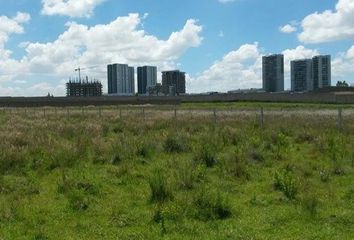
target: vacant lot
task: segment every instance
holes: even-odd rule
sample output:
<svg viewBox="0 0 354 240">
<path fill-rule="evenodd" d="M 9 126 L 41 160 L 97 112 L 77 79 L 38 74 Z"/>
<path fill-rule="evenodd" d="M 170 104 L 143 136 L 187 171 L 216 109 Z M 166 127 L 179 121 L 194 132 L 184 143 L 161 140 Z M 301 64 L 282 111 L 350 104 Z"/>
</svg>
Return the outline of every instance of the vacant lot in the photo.
<svg viewBox="0 0 354 240">
<path fill-rule="evenodd" d="M 175 114 L 174 109 L 122 109 L 117 108 L 51 109 L 21 109 L 0 111 L 0 239 L 354 239 L 354 117 L 352 109 L 345 109 L 341 123 L 335 107 L 289 108 L 265 105 L 263 122 L 257 105 L 248 105 L 241 107 L 217 104 L 210 106 L 183 105 Z"/>
</svg>

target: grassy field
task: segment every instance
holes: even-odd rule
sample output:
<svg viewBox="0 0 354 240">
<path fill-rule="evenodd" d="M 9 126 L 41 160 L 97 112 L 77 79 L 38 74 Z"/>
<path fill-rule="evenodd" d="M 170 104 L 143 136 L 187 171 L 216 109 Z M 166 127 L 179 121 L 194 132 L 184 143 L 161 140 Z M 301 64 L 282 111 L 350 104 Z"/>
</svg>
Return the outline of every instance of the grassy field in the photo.
<svg viewBox="0 0 354 240">
<path fill-rule="evenodd" d="M 346 116 L 344 131 L 338 131 L 334 116 L 307 116 L 296 115 L 267 117 L 263 129 L 255 116 L 247 115 L 230 118 L 218 117 L 217 122 L 210 116 L 178 115 L 178 119 L 159 117 L 145 119 L 133 114 L 120 119 L 118 113 L 87 116 L 77 112 L 69 116 L 52 114 L 48 116 L 0 113 L 0 239 L 224 239 L 354 239 L 354 116 Z"/>
</svg>

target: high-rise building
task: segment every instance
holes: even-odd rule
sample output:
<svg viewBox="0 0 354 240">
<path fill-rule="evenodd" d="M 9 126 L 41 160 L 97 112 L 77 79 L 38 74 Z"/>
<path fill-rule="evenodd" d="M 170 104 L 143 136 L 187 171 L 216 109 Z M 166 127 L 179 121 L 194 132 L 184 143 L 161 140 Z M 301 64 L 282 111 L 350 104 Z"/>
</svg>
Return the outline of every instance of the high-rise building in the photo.
<svg viewBox="0 0 354 240">
<path fill-rule="evenodd" d="M 263 56 L 262 60 L 263 70 L 263 89 L 267 92 L 280 92 L 284 91 L 284 56 L 281 54 L 275 54 L 277 55 Z"/>
<path fill-rule="evenodd" d="M 186 84 L 185 73 L 178 70 L 175 70 L 171 71 L 166 71 L 162 72 L 162 90 L 163 94 L 168 95 L 170 94 L 170 89 L 171 89 L 175 90 L 173 92 L 178 95 L 187 93 L 186 92 Z"/>
<path fill-rule="evenodd" d="M 303 60 L 299 60 L 291 61 L 291 90 L 294 91 L 312 91 L 314 87 L 313 80 L 312 71 L 313 73 L 312 63 L 312 59 L 301 59 Z"/>
<path fill-rule="evenodd" d="M 135 91 L 135 88 L 134 67 L 130 67 L 126 64 L 111 64 L 107 66 L 108 82 L 108 94 L 117 95 L 134 95 Z"/>
<path fill-rule="evenodd" d="M 157 83 L 157 67 L 151 66 L 142 66 L 144 67 L 139 67 L 137 68 L 138 86 L 138 94 L 139 94 L 143 95 L 148 93 L 148 89 L 155 86 Z"/>
<path fill-rule="evenodd" d="M 312 61 L 313 67 L 313 75 L 314 89 L 322 88 L 331 86 L 331 56 L 329 55 L 319 55 L 321 56 L 317 56 L 313 57 Z"/>
</svg>

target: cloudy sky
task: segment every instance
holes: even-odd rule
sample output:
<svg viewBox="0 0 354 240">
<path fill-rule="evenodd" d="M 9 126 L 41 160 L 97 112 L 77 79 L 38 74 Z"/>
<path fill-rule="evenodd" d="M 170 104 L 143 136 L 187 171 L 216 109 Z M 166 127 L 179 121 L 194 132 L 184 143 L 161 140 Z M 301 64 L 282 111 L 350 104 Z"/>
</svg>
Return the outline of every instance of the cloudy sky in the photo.
<svg viewBox="0 0 354 240">
<path fill-rule="evenodd" d="M 286 89 L 290 86 L 289 73 L 289 60 L 301 58 L 309 58 L 317 54 L 332 54 L 333 83 L 340 79 L 354 84 L 354 0 L 322 0 L 318 1 L 300 0 L 107 0 L 0 0 L 0 96 L 42 96 L 49 92 L 57 96 L 65 94 L 65 83 L 69 77 L 77 76 L 74 69 L 79 66 L 88 68 L 81 73 L 101 80 L 106 88 L 106 64 L 111 63 L 127 63 L 134 66 L 149 64 L 158 66 L 159 71 L 179 68 L 188 73 L 187 92 L 225 91 L 242 88 L 261 88 L 261 55 L 284 52 L 286 64 Z"/>
</svg>

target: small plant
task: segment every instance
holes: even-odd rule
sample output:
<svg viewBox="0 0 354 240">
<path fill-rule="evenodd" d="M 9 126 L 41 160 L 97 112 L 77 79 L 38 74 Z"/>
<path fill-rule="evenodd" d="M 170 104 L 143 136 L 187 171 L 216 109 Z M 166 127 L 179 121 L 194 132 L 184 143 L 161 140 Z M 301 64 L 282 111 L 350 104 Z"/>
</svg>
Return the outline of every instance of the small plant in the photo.
<svg viewBox="0 0 354 240">
<path fill-rule="evenodd" d="M 115 154 L 114 154 L 111 159 L 111 164 L 116 166 L 120 164 L 121 163 L 123 159 L 122 159 L 121 155 Z"/>
<path fill-rule="evenodd" d="M 158 206 L 158 207 L 155 211 L 153 218 L 153 221 L 156 223 L 161 225 L 161 235 L 165 235 L 167 232 L 165 224 L 165 218 L 164 213 L 161 207 L 162 206 Z"/>
<path fill-rule="evenodd" d="M 279 160 L 283 159 L 285 153 L 287 153 L 290 145 L 289 141 L 289 137 L 287 137 L 284 133 L 280 132 L 279 134 L 273 135 L 271 140 L 272 142 L 271 148 L 273 151 L 274 155 L 277 160 Z"/>
<path fill-rule="evenodd" d="M 80 191 L 71 191 L 68 195 L 69 204 L 71 209 L 75 211 L 84 211 L 88 209 L 89 205 L 89 201 L 87 197 Z"/>
<path fill-rule="evenodd" d="M 141 157 L 146 158 L 150 158 L 152 156 L 154 148 L 153 150 L 153 148 L 152 144 L 146 143 L 142 143 L 142 144 L 138 146 L 137 152 L 136 154 Z"/>
<path fill-rule="evenodd" d="M 169 135 L 165 141 L 164 146 L 164 148 L 165 152 L 170 153 L 180 153 L 185 152 L 189 150 L 189 146 L 187 144 L 185 139 L 182 139 L 182 137 L 178 136 Z"/>
<path fill-rule="evenodd" d="M 318 198 L 315 195 L 311 194 L 312 195 L 305 196 L 302 200 L 302 205 L 303 209 L 307 212 L 312 216 L 315 216 L 317 214 L 319 202 Z"/>
<path fill-rule="evenodd" d="M 194 204 L 196 208 L 196 218 L 203 221 L 216 220 L 221 220 L 226 219 L 232 216 L 232 210 L 227 198 L 219 192 L 207 192 L 204 190 L 200 192 L 199 192 L 196 197 L 194 201 Z"/>
<path fill-rule="evenodd" d="M 244 159 L 242 159 L 242 157 L 238 155 L 235 155 L 232 167 L 232 172 L 235 177 L 239 178 L 243 178 L 243 177 L 249 180 L 250 176 L 247 170 L 247 166 Z"/>
<path fill-rule="evenodd" d="M 151 177 L 149 183 L 150 188 L 151 192 L 151 196 L 150 200 L 153 202 L 160 203 L 167 201 L 173 198 L 172 192 L 167 184 L 167 180 L 166 178 L 161 171 L 162 170 L 157 170 Z"/>
<path fill-rule="evenodd" d="M 206 167 L 210 168 L 214 166 L 217 162 L 216 153 L 210 145 L 202 145 L 202 146 L 196 154 L 195 157 L 195 161 L 206 165 Z"/>
<path fill-rule="evenodd" d="M 322 170 L 321 172 L 320 170 L 320 178 L 323 183 L 324 181 L 324 183 L 329 181 L 330 179 L 330 175 L 326 170 Z"/>
<path fill-rule="evenodd" d="M 283 170 L 281 171 L 277 171 L 275 174 L 274 181 L 274 185 L 275 189 L 280 191 L 284 193 L 284 194 L 289 200 L 293 200 L 295 199 L 298 192 L 297 182 L 291 172 L 287 170 Z"/>
</svg>

